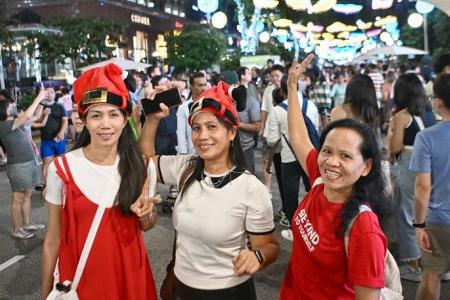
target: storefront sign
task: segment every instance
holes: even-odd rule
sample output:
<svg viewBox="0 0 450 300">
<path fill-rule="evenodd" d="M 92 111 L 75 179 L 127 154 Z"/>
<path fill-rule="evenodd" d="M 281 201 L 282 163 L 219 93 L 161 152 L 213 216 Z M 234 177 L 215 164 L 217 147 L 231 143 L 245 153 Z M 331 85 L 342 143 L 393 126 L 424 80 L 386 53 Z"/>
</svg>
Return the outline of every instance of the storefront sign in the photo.
<svg viewBox="0 0 450 300">
<path fill-rule="evenodd" d="M 142 24 L 145 25 L 150 26 L 150 19 L 149 17 L 133 14 L 131 14 L 131 21 L 134 23 Z"/>
</svg>

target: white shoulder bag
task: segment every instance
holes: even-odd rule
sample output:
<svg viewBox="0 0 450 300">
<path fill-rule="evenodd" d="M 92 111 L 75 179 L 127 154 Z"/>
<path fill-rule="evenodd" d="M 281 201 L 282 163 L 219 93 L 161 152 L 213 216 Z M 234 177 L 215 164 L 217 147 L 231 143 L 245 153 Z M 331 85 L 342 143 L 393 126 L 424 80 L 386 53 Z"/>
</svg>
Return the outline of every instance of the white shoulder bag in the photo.
<svg viewBox="0 0 450 300">
<path fill-rule="evenodd" d="M 402 288 L 400 276 L 400 272 L 396 262 L 394 258 L 387 248 L 384 263 L 384 278 L 385 286 L 381 290 L 381 296 L 380 300 L 403 300 L 404 298 L 402 295 Z M 357 217 L 363 212 L 368 211 L 372 211 L 370 207 L 366 205 L 360 205 L 358 214 L 352 219 L 346 232 L 344 241 L 345 245 L 345 252 L 348 257 L 348 247 L 350 231 L 353 224 Z"/>
</svg>

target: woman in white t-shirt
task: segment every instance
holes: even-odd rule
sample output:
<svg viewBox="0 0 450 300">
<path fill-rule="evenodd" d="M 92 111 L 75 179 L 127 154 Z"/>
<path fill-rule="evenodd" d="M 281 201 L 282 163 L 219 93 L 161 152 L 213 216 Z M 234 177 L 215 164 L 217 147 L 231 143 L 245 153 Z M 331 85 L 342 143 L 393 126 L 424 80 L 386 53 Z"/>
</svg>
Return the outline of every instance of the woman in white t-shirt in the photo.
<svg viewBox="0 0 450 300">
<path fill-rule="evenodd" d="M 189 124 L 192 128 L 192 141 L 198 156 L 155 156 L 154 144 L 155 134 L 160 120 L 168 115 L 167 106 L 161 105 L 162 112 L 148 115 L 140 141 L 141 150 L 147 155 L 152 157 L 157 165 L 159 182 L 179 186 L 180 192 L 174 207 L 173 222 L 177 235 L 176 246 L 174 299 L 190 300 L 209 299 L 246 300 L 257 299 L 252 275 L 274 261 L 278 257 L 279 245 L 274 233 L 273 213 L 269 195 L 263 184 L 252 174 L 246 170 L 238 135 L 239 119 L 232 100 L 228 93 L 229 87 L 226 83 L 220 81 L 217 86 L 211 88 L 203 93 L 199 100 L 190 107 Z M 246 246 L 249 236 L 251 247 Z"/>
</svg>

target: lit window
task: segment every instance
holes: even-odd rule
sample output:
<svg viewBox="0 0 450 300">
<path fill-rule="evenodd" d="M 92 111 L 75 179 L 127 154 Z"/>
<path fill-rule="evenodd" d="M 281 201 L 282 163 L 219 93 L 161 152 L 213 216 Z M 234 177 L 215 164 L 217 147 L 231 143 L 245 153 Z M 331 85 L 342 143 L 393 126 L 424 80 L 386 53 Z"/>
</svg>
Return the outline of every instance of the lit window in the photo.
<svg viewBox="0 0 450 300">
<path fill-rule="evenodd" d="M 180 12 L 179 16 L 181 17 L 185 17 L 185 13 L 184 12 Z"/>
<path fill-rule="evenodd" d="M 166 14 L 167 12 L 169 15 L 172 11 L 171 7 L 166 6 L 164 10 Z"/>
</svg>

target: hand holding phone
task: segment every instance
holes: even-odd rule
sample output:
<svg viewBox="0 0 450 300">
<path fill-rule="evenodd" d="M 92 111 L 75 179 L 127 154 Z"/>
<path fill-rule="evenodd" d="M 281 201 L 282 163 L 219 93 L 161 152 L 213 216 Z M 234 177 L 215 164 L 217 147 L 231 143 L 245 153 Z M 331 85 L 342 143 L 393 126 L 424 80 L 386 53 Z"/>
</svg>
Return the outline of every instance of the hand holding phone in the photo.
<svg viewBox="0 0 450 300">
<path fill-rule="evenodd" d="M 160 103 L 165 104 L 168 108 L 177 106 L 181 104 L 182 102 L 179 92 L 177 88 L 173 88 L 156 94 L 153 100 L 145 98 L 141 100 L 142 106 L 146 115 L 156 113 L 161 111 Z"/>
</svg>

